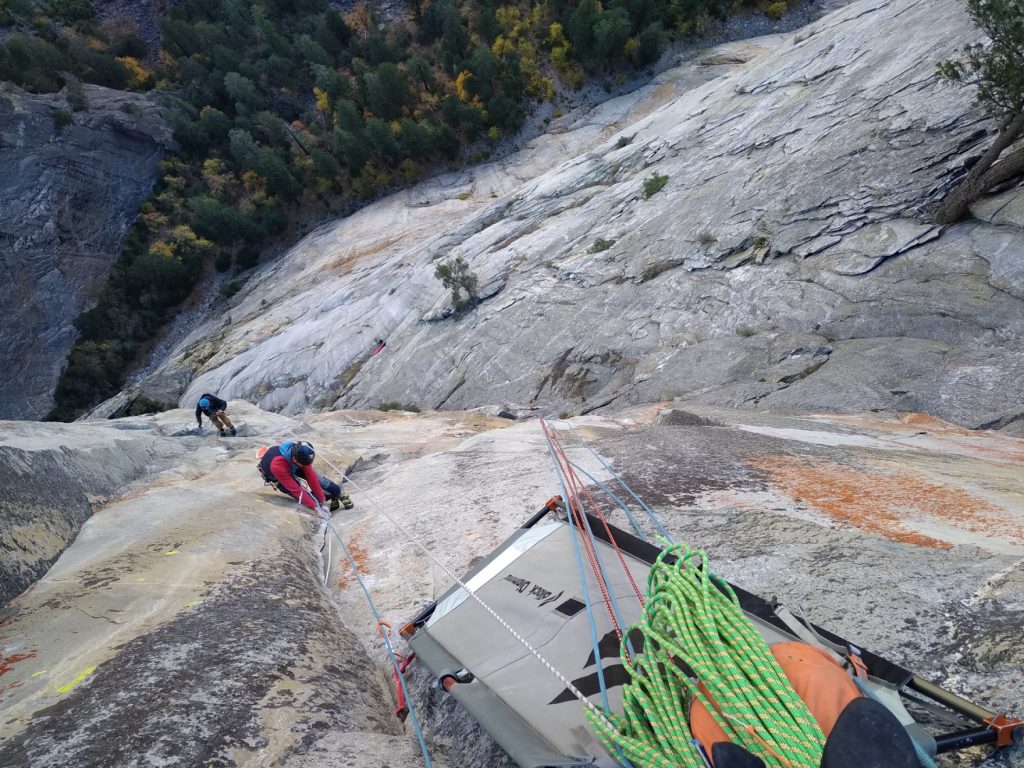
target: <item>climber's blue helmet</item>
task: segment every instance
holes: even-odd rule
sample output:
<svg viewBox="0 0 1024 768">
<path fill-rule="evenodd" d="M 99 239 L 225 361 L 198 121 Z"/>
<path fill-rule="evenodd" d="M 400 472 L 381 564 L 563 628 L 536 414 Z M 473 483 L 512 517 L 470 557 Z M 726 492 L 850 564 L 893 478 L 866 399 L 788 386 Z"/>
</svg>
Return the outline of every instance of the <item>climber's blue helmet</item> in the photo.
<svg viewBox="0 0 1024 768">
<path fill-rule="evenodd" d="M 292 458 L 299 466 L 308 466 L 313 463 L 315 456 L 315 451 L 309 443 L 301 442 L 293 446 L 291 453 Z"/>
<path fill-rule="evenodd" d="M 204 409 L 208 409 L 210 406 L 210 402 L 208 398 L 204 397 L 199 400 L 198 404 L 200 408 Z"/>
</svg>

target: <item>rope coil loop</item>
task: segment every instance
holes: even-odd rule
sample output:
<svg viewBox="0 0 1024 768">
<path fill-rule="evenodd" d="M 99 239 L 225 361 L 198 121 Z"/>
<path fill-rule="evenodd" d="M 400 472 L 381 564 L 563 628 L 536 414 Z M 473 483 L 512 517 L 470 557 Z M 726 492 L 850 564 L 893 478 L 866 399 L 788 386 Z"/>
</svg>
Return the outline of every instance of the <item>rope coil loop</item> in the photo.
<svg viewBox="0 0 1024 768">
<path fill-rule="evenodd" d="M 629 657 L 622 647 L 619 653 L 632 678 L 623 691 L 623 716 L 606 713 L 605 723 L 585 713 L 607 749 L 620 750 L 639 768 L 706 768 L 702 756 L 694 749 L 688 714 L 693 702 L 700 702 L 727 737 L 764 761 L 768 768 L 818 768 L 825 738 L 807 707 L 792 688 L 760 633 L 744 614 L 730 585 L 708 569 L 706 553 L 676 544 L 660 553 L 648 575 L 648 598 L 642 618 L 625 635 L 639 631 L 644 639 L 642 652 Z"/>
</svg>

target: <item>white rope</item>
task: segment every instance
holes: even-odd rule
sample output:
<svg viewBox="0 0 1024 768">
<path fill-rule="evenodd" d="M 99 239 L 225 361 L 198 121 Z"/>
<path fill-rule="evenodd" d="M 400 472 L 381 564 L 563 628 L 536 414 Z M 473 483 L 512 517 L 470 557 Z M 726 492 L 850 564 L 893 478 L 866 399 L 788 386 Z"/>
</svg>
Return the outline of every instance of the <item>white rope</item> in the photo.
<svg viewBox="0 0 1024 768">
<path fill-rule="evenodd" d="M 536 649 L 453 572 L 427 549 L 416 537 L 383 509 L 369 493 L 326 457 L 323 457 L 325 462 L 334 469 L 336 473 L 355 488 L 390 522 L 450 578 L 456 583 L 507 631 L 582 703 L 591 710 L 604 726 L 614 729 L 615 727 L 598 707 L 591 703 L 567 677 L 559 671 Z"/>
</svg>

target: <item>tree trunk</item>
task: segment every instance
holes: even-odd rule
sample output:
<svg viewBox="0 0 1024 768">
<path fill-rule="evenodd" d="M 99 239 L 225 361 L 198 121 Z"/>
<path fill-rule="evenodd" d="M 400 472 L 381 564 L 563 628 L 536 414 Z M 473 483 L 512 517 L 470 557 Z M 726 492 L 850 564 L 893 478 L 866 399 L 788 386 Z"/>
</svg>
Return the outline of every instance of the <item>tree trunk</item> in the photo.
<svg viewBox="0 0 1024 768">
<path fill-rule="evenodd" d="M 982 180 L 987 190 L 1024 173 L 1024 148 L 1022 148 L 1002 159 L 985 174 Z"/>
<path fill-rule="evenodd" d="M 934 217 L 938 224 L 951 224 L 963 218 L 967 214 L 969 205 L 1000 180 L 1011 178 L 1014 174 L 1004 175 L 1003 164 L 993 167 L 1000 154 L 1015 141 L 1024 129 L 1024 112 L 1020 112 L 1002 124 L 993 142 L 957 187 L 950 192 L 937 207 Z M 1015 156 L 1007 161 L 1012 167 Z M 999 180 L 993 180 L 993 176 L 1000 176 Z"/>
</svg>

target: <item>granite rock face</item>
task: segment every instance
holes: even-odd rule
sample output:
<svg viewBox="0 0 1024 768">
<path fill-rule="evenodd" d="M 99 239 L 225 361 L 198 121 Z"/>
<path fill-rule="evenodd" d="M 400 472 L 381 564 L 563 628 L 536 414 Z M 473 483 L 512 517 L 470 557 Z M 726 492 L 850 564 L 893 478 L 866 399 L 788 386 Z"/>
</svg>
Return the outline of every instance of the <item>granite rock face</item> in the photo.
<svg viewBox="0 0 1024 768">
<path fill-rule="evenodd" d="M 0 338 L 0 357 L 7 366 L 0 388 L 0 418 L 42 418 L 52 407 L 52 392 L 77 333 L 71 322 L 91 304 L 119 253 L 123 236 L 158 177 L 160 160 L 172 144 L 171 129 L 164 123 L 155 104 L 143 96 L 85 84 L 84 92 L 89 105 L 85 111 L 72 112 L 62 94 L 32 95 L 10 86 L 0 86 L 0 311 L 6 322 Z M 60 111 L 71 118 L 62 129 L 57 123 Z"/>
<path fill-rule="evenodd" d="M 976 110 L 971 92 L 941 84 L 934 67 L 976 34 L 957 0 L 860 0 L 787 37 L 746 43 L 741 55 L 712 55 L 667 73 L 641 91 L 561 122 L 516 156 L 458 175 L 435 179 L 320 229 L 250 281 L 227 314 L 198 328 L 146 385 L 161 394 L 188 374 L 183 403 L 204 390 L 246 398 L 283 413 L 394 402 L 453 409 L 511 402 L 576 413 L 608 405 L 686 397 L 710 404 L 791 408 L 921 410 L 970 426 L 1010 425 L 1024 413 L 1024 300 L 1023 232 L 1001 212 L 995 222 L 973 221 L 943 230 L 928 223 L 927 210 L 985 147 L 994 127 Z M 479 277 L 481 303 L 457 314 L 433 269 L 459 255 Z M 665 187 L 648 198 L 643 186 L 658 173 Z M 381 355 L 370 356 L 379 337 L 389 341 Z"/>
<path fill-rule="evenodd" d="M 0 422 L 0 561 L 0 605 L 16 596 L 45 573 L 76 537 L 94 509 L 115 491 L 166 465 L 167 461 L 181 450 L 175 441 L 154 439 L 149 435 L 126 428 L 126 422 L 103 422 L 86 431 L 74 427 L 50 426 L 42 433 L 38 425 L 21 422 Z"/>
<path fill-rule="evenodd" d="M 18 422 L 3 425 L 2 484 L 35 488 L 70 518 L 80 512 L 61 501 L 82 496 L 93 512 L 47 574 L 0 609 L 0 764 L 22 768 L 215 766 L 305 768 L 415 768 L 424 764 L 413 729 L 394 717 L 389 659 L 356 572 L 383 618 L 398 628 L 519 528 L 560 489 L 538 419 L 513 420 L 479 412 L 334 411 L 292 419 L 233 400 L 228 409 L 240 432 L 234 439 L 196 433 L 191 410 L 65 425 Z M 786 416 L 690 405 L 621 408 L 550 424 L 574 464 L 609 488 L 613 469 L 645 500 L 671 538 L 708 551 L 712 569 L 748 589 L 807 610 L 812 619 L 984 706 L 1017 715 L 1024 657 L 1019 641 L 1024 521 L 1023 441 L 998 434 L 965 430 L 922 415 Z M 511 761 L 416 661 L 407 682 L 432 763 L 440 768 L 512 768 Z M 317 520 L 300 514 L 293 500 L 263 484 L 255 470 L 257 448 L 291 437 L 313 441 L 318 469 L 334 479 L 346 474 L 354 509 L 334 513 L 329 548 Z M 940 759 L 941 766 L 1019 766 L 1019 750 L 986 757 L 977 751 Z M 27 495 L 4 498 L 2 531 L 15 513 L 44 514 Z M 625 514 L 593 483 L 590 491 L 614 525 L 633 531 Z M 639 531 L 655 542 L 653 522 L 633 504 Z M 396 651 L 409 651 L 396 633 Z"/>
</svg>

